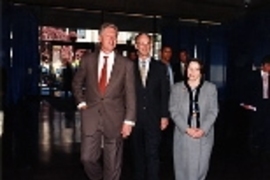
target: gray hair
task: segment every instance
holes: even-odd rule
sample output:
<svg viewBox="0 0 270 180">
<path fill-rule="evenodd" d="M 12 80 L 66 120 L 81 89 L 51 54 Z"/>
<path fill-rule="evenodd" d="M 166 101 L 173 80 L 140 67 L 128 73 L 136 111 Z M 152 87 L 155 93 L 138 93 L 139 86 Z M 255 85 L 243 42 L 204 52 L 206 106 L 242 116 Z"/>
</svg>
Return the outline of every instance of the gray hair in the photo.
<svg viewBox="0 0 270 180">
<path fill-rule="evenodd" d="M 115 24 L 106 22 L 102 24 L 99 30 L 99 36 L 101 34 L 104 29 L 109 28 L 113 28 L 116 32 L 118 35 L 118 28 Z"/>
</svg>

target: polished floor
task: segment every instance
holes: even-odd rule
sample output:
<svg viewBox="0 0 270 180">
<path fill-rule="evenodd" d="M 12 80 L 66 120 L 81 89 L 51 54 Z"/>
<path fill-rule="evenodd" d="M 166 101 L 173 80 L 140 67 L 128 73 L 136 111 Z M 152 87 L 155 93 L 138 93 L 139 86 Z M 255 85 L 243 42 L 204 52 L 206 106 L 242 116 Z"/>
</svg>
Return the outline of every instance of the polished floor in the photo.
<svg viewBox="0 0 270 180">
<path fill-rule="evenodd" d="M 61 100 L 42 100 L 40 104 L 39 121 L 38 152 L 29 157 L 35 159 L 34 163 L 22 166 L 10 165 L 4 168 L 5 172 L 4 180 L 87 180 L 83 171 L 79 156 L 80 156 L 80 117 L 78 112 L 73 110 L 68 102 L 63 103 Z M 216 125 L 217 126 L 216 131 L 218 131 L 215 146 L 213 150 L 208 177 L 207 180 L 255 180 L 268 179 L 261 177 L 259 164 L 251 158 L 246 148 L 245 137 L 245 131 L 238 125 L 242 123 L 234 124 L 239 127 L 240 127 L 238 132 L 237 128 L 231 128 L 228 123 L 220 118 Z M 124 160 L 123 165 L 122 180 L 128 180 L 132 179 L 132 169 L 130 163 L 130 158 L 132 155 L 128 145 L 128 141 L 127 139 L 124 151 Z M 173 168 L 171 160 L 165 154 L 161 160 L 161 170 L 160 174 L 161 180 L 173 180 Z M 224 119 L 228 116 L 222 115 Z M 13 163 L 17 162 L 15 159 Z"/>
</svg>

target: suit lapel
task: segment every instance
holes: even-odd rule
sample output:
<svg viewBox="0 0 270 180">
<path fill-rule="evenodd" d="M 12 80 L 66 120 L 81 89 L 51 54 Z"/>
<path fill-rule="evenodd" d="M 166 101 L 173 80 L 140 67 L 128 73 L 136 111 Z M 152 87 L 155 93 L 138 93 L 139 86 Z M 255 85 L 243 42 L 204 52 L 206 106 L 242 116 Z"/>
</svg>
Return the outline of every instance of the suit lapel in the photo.
<svg viewBox="0 0 270 180">
<path fill-rule="evenodd" d="M 140 74 L 139 66 L 139 62 L 138 58 L 135 62 L 135 73 L 137 84 L 140 84 L 138 85 L 143 86 Z"/>
<path fill-rule="evenodd" d="M 261 74 L 261 71 L 258 71 L 258 73 L 256 73 L 256 77 L 255 82 L 258 82 L 258 86 L 260 94 L 259 92 L 259 95 L 262 99 L 263 97 L 263 78 Z"/>
<path fill-rule="evenodd" d="M 95 53 L 95 58 L 94 58 L 92 63 L 90 63 L 90 65 L 92 69 L 93 74 L 90 76 L 94 79 L 92 81 L 94 85 L 93 87 L 95 88 L 96 93 L 100 95 L 99 89 L 98 78 L 98 65 L 99 57 L 99 53 Z"/>
<path fill-rule="evenodd" d="M 189 105 L 190 101 L 189 96 L 189 92 L 187 88 L 184 83 L 183 83 L 181 87 L 181 92 L 182 90 L 181 94 L 182 94 L 181 98 L 181 102 L 180 103 L 181 109 L 183 109 L 184 117 L 185 117 L 185 121 L 186 121 L 189 113 Z"/>
<path fill-rule="evenodd" d="M 207 89 L 205 85 L 205 83 L 204 81 L 200 90 L 199 97 L 198 101 L 201 115 L 200 119 L 201 121 L 204 116 L 205 108 L 206 107 L 207 107 L 205 103 L 206 101 L 207 103 L 207 97 L 208 99 L 207 93 Z"/>
<path fill-rule="evenodd" d="M 153 76 L 155 73 L 155 62 L 154 61 L 156 60 L 152 59 L 151 60 L 149 66 L 147 77 L 146 82 L 146 87 L 149 86 L 150 82 L 151 83 L 152 78 L 154 78 L 154 76 Z"/>
<path fill-rule="evenodd" d="M 109 93 L 111 88 L 117 79 L 118 75 L 119 75 L 119 71 L 121 71 L 122 65 L 122 64 L 118 57 L 119 56 L 116 52 L 115 54 L 115 58 L 114 63 L 112 69 L 112 70 L 109 81 L 108 82 L 107 87 L 105 93 L 105 95 Z"/>
</svg>

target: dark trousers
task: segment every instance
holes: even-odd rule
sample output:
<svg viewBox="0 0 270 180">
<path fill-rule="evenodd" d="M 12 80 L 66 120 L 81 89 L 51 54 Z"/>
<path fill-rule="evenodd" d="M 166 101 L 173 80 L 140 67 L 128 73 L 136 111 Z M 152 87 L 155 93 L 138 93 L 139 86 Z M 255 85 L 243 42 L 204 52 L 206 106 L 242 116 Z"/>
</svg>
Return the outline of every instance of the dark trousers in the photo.
<svg viewBox="0 0 270 180">
<path fill-rule="evenodd" d="M 161 162 L 167 162 L 172 165 L 173 159 L 173 136 L 175 124 L 170 118 L 168 127 L 163 131 L 162 130 L 161 139 L 161 143 L 160 152 Z"/>
<path fill-rule="evenodd" d="M 253 116 L 252 121 L 250 127 L 250 137 L 251 143 L 250 143 L 252 148 L 259 149 L 262 151 L 266 151 L 270 152 L 270 136 L 269 132 L 270 126 L 270 100 L 262 100 L 257 108 L 257 111 L 253 113 Z"/>
<path fill-rule="evenodd" d="M 159 127 L 155 128 L 150 128 L 147 126 L 135 126 L 131 138 L 131 139 L 133 159 L 134 168 L 133 166 L 134 175 L 134 179 L 137 180 L 145 180 L 143 179 L 152 180 L 159 180 L 159 156 L 160 136 L 160 132 L 161 134 Z"/>
<path fill-rule="evenodd" d="M 251 152 L 250 156 L 251 162 L 252 169 L 254 178 L 252 179 L 259 179 L 266 180 L 270 179 L 270 135 L 269 131 L 270 127 L 270 101 L 268 100 L 262 100 L 259 105 L 256 112 L 254 112 L 253 117 L 250 128 L 251 128 L 250 135 L 250 146 Z"/>
<path fill-rule="evenodd" d="M 87 175 L 90 180 L 119 180 L 121 175 L 122 155 L 122 147 L 123 141 L 121 136 L 115 139 L 111 139 L 104 136 L 103 159 L 103 168 L 101 165 L 100 159 L 102 152 L 102 143 L 103 133 L 100 131 L 98 131 L 91 136 L 86 136 L 82 137 L 81 152 L 81 160 L 84 166 L 85 171 Z"/>
</svg>

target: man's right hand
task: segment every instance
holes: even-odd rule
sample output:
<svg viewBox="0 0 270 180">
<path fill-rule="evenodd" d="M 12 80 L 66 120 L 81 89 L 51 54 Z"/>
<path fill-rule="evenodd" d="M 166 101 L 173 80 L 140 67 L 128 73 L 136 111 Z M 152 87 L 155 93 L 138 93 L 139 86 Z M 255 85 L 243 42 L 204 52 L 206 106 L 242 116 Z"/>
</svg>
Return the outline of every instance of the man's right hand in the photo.
<svg viewBox="0 0 270 180">
<path fill-rule="evenodd" d="M 80 110 L 84 110 L 88 108 L 87 104 L 85 103 L 87 102 L 82 102 L 78 104 L 77 108 Z"/>
</svg>

